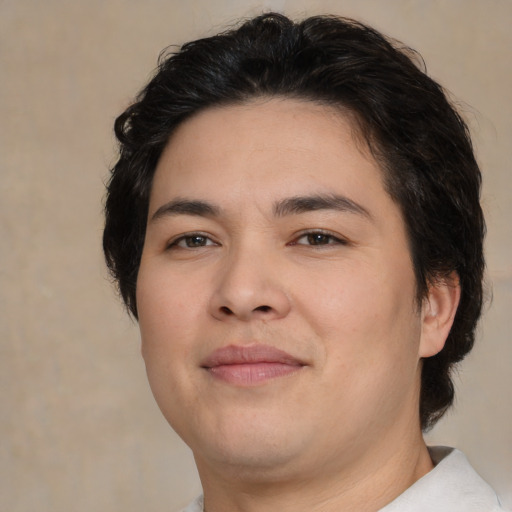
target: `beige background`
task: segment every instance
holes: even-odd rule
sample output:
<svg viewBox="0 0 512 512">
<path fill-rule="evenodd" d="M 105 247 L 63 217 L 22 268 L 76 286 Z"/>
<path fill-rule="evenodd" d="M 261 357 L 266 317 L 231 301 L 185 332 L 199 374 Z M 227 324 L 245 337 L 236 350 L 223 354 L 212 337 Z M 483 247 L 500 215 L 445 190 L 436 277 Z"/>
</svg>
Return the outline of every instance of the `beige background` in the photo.
<svg viewBox="0 0 512 512">
<path fill-rule="evenodd" d="M 508 0 L 313 0 L 305 1 L 167 0 L 0 0 L 0 303 L 1 381 L 0 510 L 8 512 L 172 511 L 187 502 L 199 489 L 191 456 L 161 417 L 149 392 L 139 354 L 137 327 L 127 319 L 108 282 L 100 251 L 102 182 L 116 153 L 110 129 L 114 119 L 149 76 L 161 48 L 217 31 L 228 21 L 271 8 L 297 16 L 329 12 L 358 17 L 421 51 L 432 74 L 460 99 L 471 127 L 485 179 L 484 203 L 489 225 L 487 252 L 489 280 L 493 285 L 494 301 L 482 324 L 477 347 L 457 376 L 458 399 L 455 410 L 429 436 L 432 442 L 457 445 L 512 506 L 512 345 L 511 341 L 512 269 L 511 202 L 512 66 L 512 2 Z"/>
</svg>

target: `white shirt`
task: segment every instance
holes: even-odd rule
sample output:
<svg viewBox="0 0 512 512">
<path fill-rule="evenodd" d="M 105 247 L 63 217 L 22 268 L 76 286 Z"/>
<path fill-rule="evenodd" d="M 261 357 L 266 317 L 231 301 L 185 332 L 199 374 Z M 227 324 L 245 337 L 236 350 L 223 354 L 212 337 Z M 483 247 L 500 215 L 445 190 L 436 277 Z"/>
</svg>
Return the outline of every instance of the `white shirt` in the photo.
<svg viewBox="0 0 512 512">
<path fill-rule="evenodd" d="M 471 466 L 463 453 L 455 449 L 446 447 L 430 447 L 429 451 L 435 467 L 394 500 L 378 512 L 505 512 L 495 492 L 476 472 Z M 180 512 L 203 512 L 203 497 L 201 496 Z"/>
</svg>

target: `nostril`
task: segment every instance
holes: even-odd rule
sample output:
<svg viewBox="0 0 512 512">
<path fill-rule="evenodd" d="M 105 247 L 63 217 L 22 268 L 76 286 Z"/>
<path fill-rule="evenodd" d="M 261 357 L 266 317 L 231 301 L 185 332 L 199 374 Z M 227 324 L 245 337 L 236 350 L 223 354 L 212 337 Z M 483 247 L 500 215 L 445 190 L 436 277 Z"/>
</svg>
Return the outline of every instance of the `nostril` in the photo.
<svg viewBox="0 0 512 512">
<path fill-rule="evenodd" d="M 228 307 L 224 306 L 223 305 L 220 309 L 222 313 L 226 314 L 227 315 L 233 315 L 233 313 Z"/>
<path fill-rule="evenodd" d="M 254 311 L 256 311 L 269 312 L 272 308 L 269 306 L 263 305 L 254 309 Z"/>
</svg>

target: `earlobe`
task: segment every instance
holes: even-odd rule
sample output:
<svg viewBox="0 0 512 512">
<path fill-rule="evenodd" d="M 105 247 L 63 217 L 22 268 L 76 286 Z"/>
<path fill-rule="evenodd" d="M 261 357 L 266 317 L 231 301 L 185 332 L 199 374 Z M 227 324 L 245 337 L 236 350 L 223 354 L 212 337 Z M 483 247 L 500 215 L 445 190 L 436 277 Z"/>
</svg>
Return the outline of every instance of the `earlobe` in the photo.
<svg viewBox="0 0 512 512">
<path fill-rule="evenodd" d="M 429 284 L 428 296 L 424 299 L 422 307 L 422 328 L 419 352 L 419 356 L 422 358 L 430 357 L 440 352 L 443 348 L 453 323 L 459 302 L 461 291 L 458 274 L 454 271 L 452 273 Z"/>
</svg>

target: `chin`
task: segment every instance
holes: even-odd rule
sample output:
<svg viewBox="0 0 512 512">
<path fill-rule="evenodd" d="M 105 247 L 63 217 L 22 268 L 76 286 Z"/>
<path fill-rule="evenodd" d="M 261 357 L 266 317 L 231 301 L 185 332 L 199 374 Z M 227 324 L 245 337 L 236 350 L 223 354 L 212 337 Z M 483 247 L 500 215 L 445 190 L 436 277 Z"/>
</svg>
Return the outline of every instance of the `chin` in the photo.
<svg viewBox="0 0 512 512">
<path fill-rule="evenodd" d="M 300 473 L 297 461 L 297 454 L 284 453 L 276 450 L 270 451 L 264 447 L 257 450 L 252 449 L 248 449 L 244 452 L 231 450 L 216 454 L 215 465 L 217 469 L 222 468 L 222 473 L 230 479 L 243 481 L 246 483 L 261 484 L 271 482 L 276 482 L 287 479 L 296 474 Z M 202 464 L 200 457 L 194 454 L 197 466 L 200 472 Z M 211 464 L 212 459 L 208 460 Z"/>
<path fill-rule="evenodd" d="M 221 435 L 217 432 L 212 435 L 210 441 L 202 438 L 201 442 L 202 446 L 189 445 L 196 457 L 196 463 L 200 464 L 197 454 L 203 454 L 207 460 L 213 461 L 235 476 L 259 480 L 271 477 L 276 478 L 280 474 L 288 472 L 288 468 L 292 466 L 296 467 L 298 457 L 303 450 L 303 444 L 294 439 L 290 439 L 289 430 L 279 435 L 274 426 L 269 433 L 269 423 L 266 430 L 245 429 L 241 432 L 232 430 Z"/>
</svg>

